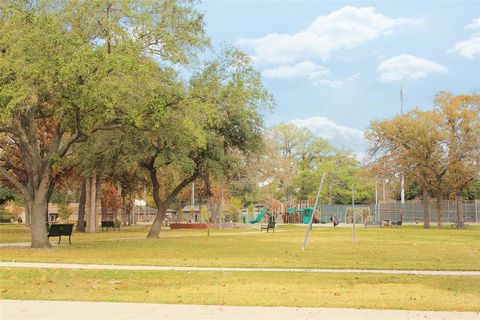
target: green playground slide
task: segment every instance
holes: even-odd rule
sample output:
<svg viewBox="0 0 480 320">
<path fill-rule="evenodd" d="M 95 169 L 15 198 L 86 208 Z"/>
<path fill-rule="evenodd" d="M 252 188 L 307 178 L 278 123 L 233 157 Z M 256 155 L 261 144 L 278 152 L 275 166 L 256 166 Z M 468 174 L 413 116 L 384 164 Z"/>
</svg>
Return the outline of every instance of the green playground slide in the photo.
<svg viewBox="0 0 480 320">
<path fill-rule="evenodd" d="M 265 208 L 259 213 L 255 219 L 251 220 L 250 221 L 251 224 L 254 224 L 260 222 L 263 217 L 268 210 L 267 206 L 266 208 Z"/>
</svg>

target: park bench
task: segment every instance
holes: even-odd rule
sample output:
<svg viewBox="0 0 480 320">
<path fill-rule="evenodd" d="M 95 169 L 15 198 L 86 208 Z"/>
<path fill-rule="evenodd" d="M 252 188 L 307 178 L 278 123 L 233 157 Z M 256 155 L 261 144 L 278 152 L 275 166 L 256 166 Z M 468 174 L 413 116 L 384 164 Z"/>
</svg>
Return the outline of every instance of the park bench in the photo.
<svg viewBox="0 0 480 320">
<path fill-rule="evenodd" d="M 382 222 L 380 221 L 366 221 L 364 225 L 365 228 L 370 227 L 382 227 Z"/>
<path fill-rule="evenodd" d="M 107 230 L 107 232 L 109 228 L 113 228 L 114 232 L 116 227 L 119 231 L 120 229 L 120 224 L 117 224 L 113 221 L 101 221 L 101 225 L 102 231 L 103 231 L 105 227 Z"/>
<path fill-rule="evenodd" d="M 61 236 L 69 236 L 69 243 L 71 246 L 71 237 L 73 229 L 73 224 L 52 224 L 49 228 L 47 236 L 50 237 L 59 237 L 59 241 L 58 244 L 60 244 L 61 240 Z"/>
<path fill-rule="evenodd" d="M 269 231 L 269 229 L 273 229 L 274 233 L 275 231 L 275 222 L 271 221 L 266 225 L 261 225 L 261 233 L 262 231 L 262 230 L 266 229 L 267 231 L 268 233 Z"/>
<path fill-rule="evenodd" d="M 396 222 L 392 222 L 391 225 L 393 228 L 397 227 L 401 227 L 402 225 L 402 221 L 398 221 Z"/>
</svg>

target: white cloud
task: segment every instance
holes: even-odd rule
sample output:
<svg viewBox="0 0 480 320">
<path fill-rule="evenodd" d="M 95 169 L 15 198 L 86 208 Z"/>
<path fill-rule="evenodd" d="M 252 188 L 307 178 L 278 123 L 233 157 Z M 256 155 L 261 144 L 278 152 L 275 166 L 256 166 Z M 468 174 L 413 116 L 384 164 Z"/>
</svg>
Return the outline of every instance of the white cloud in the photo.
<svg viewBox="0 0 480 320">
<path fill-rule="evenodd" d="M 310 61 L 305 61 L 294 65 L 284 65 L 271 69 L 267 69 L 262 72 L 262 75 L 267 78 L 289 79 L 302 78 L 306 78 L 310 80 L 314 80 L 324 76 L 330 72 L 328 68 L 318 65 Z"/>
<path fill-rule="evenodd" d="M 398 55 L 384 61 L 378 66 L 377 71 L 381 80 L 385 82 L 407 80 L 418 80 L 427 77 L 431 73 L 445 73 L 449 70 L 444 66 L 428 60 L 410 55 L 404 54 L 402 55 Z"/>
<path fill-rule="evenodd" d="M 461 41 L 455 44 L 454 47 L 447 51 L 458 53 L 461 57 L 472 59 L 478 57 L 480 58 L 480 33 L 475 33 L 467 40 Z M 474 18 L 473 22 L 465 27 L 467 29 L 480 29 L 480 17 L 479 17 L 475 19 Z"/>
<path fill-rule="evenodd" d="M 298 119 L 289 121 L 299 127 L 304 127 L 310 129 L 314 134 L 327 140 L 337 147 L 343 147 L 349 150 L 357 152 L 364 152 L 366 146 L 363 131 L 340 125 L 329 119 L 324 117 L 317 117 L 319 116 L 302 119 Z"/>
<path fill-rule="evenodd" d="M 277 67 L 264 70 L 262 74 L 265 78 L 282 79 L 307 79 L 313 82 L 314 85 L 324 85 L 332 87 L 339 87 L 347 83 L 351 83 L 357 80 L 361 76 L 357 73 L 350 76 L 343 80 L 333 80 L 324 78 L 331 72 L 328 68 L 321 66 L 310 61 L 306 61 L 293 65 L 282 65 Z"/>
<path fill-rule="evenodd" d="M 480 33 L 476 33 L 478 34 L 473 34 L 470 39 L 456 43 L 454 47 L 453 47 L 451 51 L 455 52 L 461 56 L 467 58 L 472 59 L 478 57 L 480 58 Z"/>
<path fill-rule="evenodd" d="M 253 48 L 256 63 L 290 64 L 297 61 L 317 57 L 327 60 L 334 51 L 344 49 L 351 49 L 367 41 L 377 38 L 381 35 L 390 33 L 400 26 L 408 24 L 420 24 L 422 20 L 406 19 L 393 19 L 385 16 L 372 7 L 358 8 L 350 5 L 324 16 L 320 16 L 306 29 L 293 34 L 271 33 L 261 38 L 237 40 L 239 45 Z"/>
<path fill-rule="evenodd" d="M 479 17 L 475 19 L 474 20 L 471 24 L 470 24 L 465 27 L 467 29 L 480 29 L 480 17 Z"/>
</svg>

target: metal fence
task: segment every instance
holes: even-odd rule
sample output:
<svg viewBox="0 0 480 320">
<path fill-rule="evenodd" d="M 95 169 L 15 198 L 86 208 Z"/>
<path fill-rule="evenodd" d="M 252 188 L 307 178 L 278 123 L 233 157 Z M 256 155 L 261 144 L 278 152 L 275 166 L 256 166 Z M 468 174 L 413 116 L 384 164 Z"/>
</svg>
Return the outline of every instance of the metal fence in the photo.
<svg viewBox="0 0 480 320">
<path fill-rule="evenodd" d="M 382 221 L 387 219 L 391 221 L 400 221 L 402 204 L 398 201 L 389 203 L 380 203 L 377 208 L 375 205 L 355 205 L 356 208 L 366 207 L 370 209 L 375 221 Z M 402 221 L 406 223 L 423 223 L 423 205 L 422 201 L 406 201 L 403 208 Z M 329 221 L 330 217 L 335 216 L 341 222 L 345 223 L 346 219 L 346 214 L 347 208 L 351 208 L 351 205 L 321 205 L 321 215 Z M 466 223 L 480 223 L 480 200 L 464 201 L 464 218 Z M 455 223 L 457 215 L 456 203 L 453 201 L 442 201 L 441 219 L 442 223 Z M 432 223 L 437 221 L 436 213 L 435 202 L 431 201 L 429 206 L 430 220 Z"/>
</svg>

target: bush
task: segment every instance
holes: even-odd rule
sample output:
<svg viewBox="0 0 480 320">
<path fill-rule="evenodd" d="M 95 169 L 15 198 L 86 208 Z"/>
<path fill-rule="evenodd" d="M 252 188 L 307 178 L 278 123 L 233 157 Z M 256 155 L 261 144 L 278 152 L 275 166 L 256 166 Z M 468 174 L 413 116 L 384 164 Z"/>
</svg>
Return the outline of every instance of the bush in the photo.
<svg viewBox="0 0 480 320">
<path fill-rule="evenodd" d="M 58 216 L 60 220 L 65 222 L 66 221 L 69 219 L 73 212 L 73 211 L 64 204 L 61 204 L 58 209 Z"/>
</svg>

